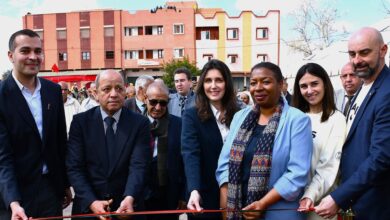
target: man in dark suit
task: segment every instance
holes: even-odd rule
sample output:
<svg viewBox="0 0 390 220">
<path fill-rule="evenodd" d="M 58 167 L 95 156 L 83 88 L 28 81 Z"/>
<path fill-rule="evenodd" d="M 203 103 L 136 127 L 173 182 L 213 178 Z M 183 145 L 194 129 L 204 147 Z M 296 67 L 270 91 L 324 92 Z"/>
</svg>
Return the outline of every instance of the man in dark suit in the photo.
<svg viewBox="0 0 390 220">
<path fill-rule="evenodd" d="M 336 190 L 322 200 L 320 204 L 316 208 L 316 212 L 322 216 L 327 218 L 335 214 L 339 208 L 346 210 L 351 208 L 355 215 L 355 219 L 360 220 L 389 219 L 390 213 L 389 205 L 390 201 L 390 101 L 390 70 L 385 64 L 385 58 L 387 51 L 387 46 L 384 42 L 380 32 L 372 28 L 363 28 L 352 35 L 348 43 L 348 48 L 350 59 L 354 66 L 356 71 L 356 75 L 362 79 L 364 83 L 354 100 L 347 116 L 347 137 L 343 149 L 340 168 L 341 170 L 341 183 Z"/>
<path fill-rule="evenodd" d="M 191 73 L 188 68 L 183 67 L 176 69 L 174 72 L 174 80 L 175 86 L 177 93 L 170 94 L 170 99 L 168 109 L 170 114 L 174 115 L 178 117 L 182 117 L 182 114 L 184 110 L 190 108 L 190 107 L 195 105 L 195 94 L 191 89 L 192 86 Z"/>
<path fill-rule="evenodd" d="M 129 109 L 133 111 L 141 114 L 146 115 L 146 106 L 145 102 L 146 96 L 146 92 L 148 85 L 152 83 L 155 79 L 151 76 L 147 75 L 143 75 L 138 77 L 135 83 L 135 89 L 136 93 L 135 97 L 128 99 L 124 102 L 124 106 Z"/>
<path fill-rule="evenodd" d="M 75 195 L 72 214 L 85 213 L 99 213 L 111 210 L 120 213 L 126 213 L 133 212 L 135 205 L 141 206 L 145 181 L 145 175 L 151 160 L 149 122 L 146 117 L 137 114 L 122 106 L 125 98 L 125 89 L 123 77 L 115 70 L 106 70 L 99 74 L 96 79 L 97 95 L 100 105 L 80 114 L 74 116 L 69 133 L 67 164 L 69 180 L 75 191 Z"/>
<path fill-rule="evenodd" d="M 8 56 L 13 65 L 12 74 L 0 84 L 0 193 L 1 197 L 0 204 L 0 219 L 27 219 L 27 217 L 36 217 L 57 216 L 62 214 L 62 207 L 65 192 L 66 197 L 65 206 L 69 204 L 71 197 L 65 169 L 66 133 L 65 119 L 60 86 L 49 81 L 37 77 L 43 57 L 42 44 L 38 34 L 27 28 L 14 33 L 9 40 L 9 49 Z"/>
<path fill-rule="evenodd" d="M 145 203 L 147 210 L 174 210 L 181 206 L 184 207 L 184 173 L 183 162 L 181 154 L 181 118 L 175 116 L 168 113 L 167 107 L 169 99 L 169 89 L 161 82 L 154 82 L 148 86 L 146 104 L 147 102 L 147 115 L 151 124 L 152 139 L 151 144 L 153 157 L 147 195 Z M 155 216 L 149 216 L 148 219 L 153 219 L 160 220 L 165 219 L 169 220 L 178 218 L 174 215 L 157 215 Z"/>
<path fill-rule="evenodd" d="M 282 92 L 287 101 L 290 106 L 291 104 L 291 100 L 292 96 L 288 91 L 288 87 L 287 78 L 284 78 L 283 81 Z"/>
</svg>

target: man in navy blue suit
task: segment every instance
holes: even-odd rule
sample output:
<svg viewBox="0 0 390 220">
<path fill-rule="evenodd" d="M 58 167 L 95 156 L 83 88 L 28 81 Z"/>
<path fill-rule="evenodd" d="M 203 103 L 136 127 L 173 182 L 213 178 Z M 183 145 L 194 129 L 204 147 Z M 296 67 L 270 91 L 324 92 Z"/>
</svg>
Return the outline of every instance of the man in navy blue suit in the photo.
<svg viewBox="0 0 390 220">
<path fill-rule="evenodd" d="M 161 82 L 155 82 L 149 85 L 146 93 L 147 97 L 146 101 L 147 105 L 147 115 L 150 121 L 151 125 L 152 140 L 151 144 L 153 157 L 147 195 L 145 202 L 146 210 L 176 210 L 181 204 L 184 208 L 184 192 L 185 188 L 183 160 L 181 154 L 181 118 L 168 113 L 167 107 L 169 99 L 169 89 Z M 149 216 L 148 219 L 152 219 L 161 220 L 165 219 L 169 220 L 173 219 L 177 219 L 177 216 L 171 215 L 157 215 L 155 216 Z"/>
<path fill-rule="evenodd" d="M 27 217 L 38 217 L 57 216 L 62 214 L 62 207 L 68 205 L 71 200 L 71 195 L 65 169 L 66 133 L 65 119 L 60 86 L 44 79 L 37 77 L 43 58 L 42 43 L 38 34 L 31 30 L 25 29 L 16 32 L 10 37 L 8 56 L 13 65 L 12 74 L 0 84 L 0 211 L 0 219 L 27 219 Z"/>
<path fill-rule="evenodd" d="M 74 116 L 69 133 L 68 150 L 66 162 L 68 171 L 69 180 L 75 191 L 75 195 L 72 214 L 84 213 L 100 213 L 108 211 L 115 211 L 119 213 L 130 213 L 142 205 L 146 171 L 151 161 L 149 120 L 143 116 L 123 107 L 125 96 L 125 89 L 123 77 L 117 72 L 113 70 L 106 70 L 97 75 L 96 81 L 97 97 L 100 105 L 80 114 Z"/>
<path fill-rule="evenodd" d="M 349 57 L 354 66 L 356 71 L 356 75 L 362 79 L 364 83 L 353 102 L 347 116 L 347 137 L 343 149 L 340 168 L 341 172 L 341 183 L 338 188 L 322 200 L 320 204 L 315 208 L 317 213 L 326 218 L 333 216 L 341 208 L 345 210 L 351 208 L 357 220 L 365 220 L 390 219 L 390 213 L 390 133 L 390 70 L 385 64 L 385 58 L 387 51 L 387 46 L 384 42 L 380 32 L 372 28 L 363 28 L 351 36 L 348 45 Z"/>
</svg>

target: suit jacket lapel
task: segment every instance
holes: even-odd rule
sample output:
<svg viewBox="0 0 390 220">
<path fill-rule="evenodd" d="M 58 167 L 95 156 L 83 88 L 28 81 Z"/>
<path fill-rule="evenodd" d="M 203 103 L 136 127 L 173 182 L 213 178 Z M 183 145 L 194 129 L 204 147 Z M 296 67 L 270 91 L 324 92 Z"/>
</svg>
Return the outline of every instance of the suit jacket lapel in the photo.
<svg viewBox="0 0 390 220">
<path fill-rule="evenodd" d="M 110 165 L 109 171 L 109 175 L 111 175 L 114 169 L 118 163 L 123 150 L 129 136 L 132 132 L 132 126 L 130 126 L 131 120 L 127 111 L 127 109 L 123 108 L 122 109 L 122 110 L 117 127 L 115 136 L 116 140 L 115 153 L 114 151 L 113 158 L 109 158 L 111 159 L 109 160 L 113 162 Z"/>
<path fill-rule="evenodd" d="M 215 118 L 213 115 L 212 117 L 205 122 L 206 131 L 210 131 L 211 136 L 218 144 L 219 147 L 220 145 L 222 150 L 223 141 L 222 136 Z M 217 136 L 213 136 L 214 133 Z"/>
<path fill-rule="evenodd" d="M 357 113 L 350 129 L 347 136 L 346 141 L 350 138 L 357 127 L 358 124 L 360 120 L 363 115 L 365 110 L 373 96 L 375 95 L 376 91 L 381 85 L 383 81 L 388 70 L 387 66 L 384 66 L 384 67 L 372 86 L 368 93 L 364 99 L 362 104 L 359 109 Z M 352 103 L 354 103 L 356 99 L 356 97 L 355 96 Z M 360 90 L 361 92 L 361 87 Z"/>
<path fill-rule="evenodd" d="M 12 104 L 9 106 L 14 106 L 14 109 L 16 109 L 29 126 L 33 129 L 36 134 L 40 137 L 40 135 L 34 119 L 32 114 L 26 101 L 22 93 L 16 83 L 12 75 L 7 80 L 8 82 L 9 90 L 8 97 L 9 95 L 9 100 Z"/>
<path fill-rule="evenodd" d="M 42 114 L 42 135 L 43 143 L 45 143 L 49 132 L 49 125 L 51 118 L 51 112 L 53 107 L 51 101 L 49 97 L 49 93 L 47 90 L 47 86 L 44 86 L 41 80 L 41 88 L 40 92 L 41 96 Z M 45 146 L 45 144 L 42 145 Z"/>
<path fill-rule="evenodd" d="M 96 107 L 94 113 L 93 112 L 93 117 L 91 121 L 91 127 L 94 132 L 93 131 L 93 136 L 89 137 L 94 139 L 94 143 L 93 145 L 96 150 L 97 156 L 99 161 L 102 161 L 103 166 L 105 171 L 107 172 L 109 171 L 109 161 L 107 148 L 105 142 L 105 133 L 102 116 L 100 111 L 100 107 Z M 108 172 L 107 174 L 108 177 Z"/>
</svg>

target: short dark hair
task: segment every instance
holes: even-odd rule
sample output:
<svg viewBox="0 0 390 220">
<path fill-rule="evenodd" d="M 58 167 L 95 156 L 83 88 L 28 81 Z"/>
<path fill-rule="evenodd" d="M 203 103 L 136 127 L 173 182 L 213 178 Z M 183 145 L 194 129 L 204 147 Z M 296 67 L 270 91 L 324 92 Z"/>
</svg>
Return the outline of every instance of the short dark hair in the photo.
<svg viewBox="0 0 390 220">
<path fill-rule="evenodd" d="M 225 122 L 228 128 L 229 127 L 234 115 L 239 109 L 237 102 L 237 98 L 236 98 L 230 69 L 228 67 L 225 63 L 221 61 L 216 59 L 212 59 L 206 63 L 201 71 L 201 73 L 198 84 L 198 88 L 196 92 L 196 106 L 198 115 L 201 121 L 205 121 L 209 119 L 213 116 L 212 110 L 210 109 L 210 105 L 209 100 L 204 91 L 204 84 L 205 78 L 209 70 L 215 69 L 219 71 L 223 77 L 225 82 L 225 92 L 223 97 L 221 101 L 223 107 L 225 111 Z"/>
<path fill-rule="evenodd" d="M 310 108 L 309 104 L 304 98 L 300 91 L 299 80 L 307 73 L 314 76 L 319 78 L 323 81 L 324 87 L 324 96 L 322 102 L 322 111 L 321 122 L 327 121 L 330 116 L 336 111 L 336 108 L 334 98 L 334 92 L 332 84 L 330 80 L 329 76 L 324 68 L 318 64 L 314 63 L 307 63 L 298 70 L 294 84 L 294 92 L 292 98 L 292 105 L 297 108 L 304 112 L 309 112 Z"/>
<path fill-rule="evenodd" d="M 31 38 L 36 37 L 40 38 L 40 37 L 37 33 L 32 30 L 28 29 L 22 29 L 12 34 L 9 40 L 8 47 L 9 45 L 9 51 L 14 51 L 15 47 L 15 40 L 17 36 L 24 35 L 31 37 Z"/>
<path fill-rule="evenodd" d="M 282 82 L 284 78 L 282 74 L 281 69 L 276 64 L 269 62 L 261 62 L 252 67 L 251 72 L 251 73 L 256 69 L 265 68 L 273 72 L 274 76 L 278 83 Z"/>
<path fill-rule="evenodd" d="M 188 80 L 191 80 L 192 76 L 192 75 L 189 69 L 185 67 L 179 67 L 181 68 L 177 68 L 174 72 L 174 75 L 179 74 L 184 74 L 186 75 Z"/>
</svg>

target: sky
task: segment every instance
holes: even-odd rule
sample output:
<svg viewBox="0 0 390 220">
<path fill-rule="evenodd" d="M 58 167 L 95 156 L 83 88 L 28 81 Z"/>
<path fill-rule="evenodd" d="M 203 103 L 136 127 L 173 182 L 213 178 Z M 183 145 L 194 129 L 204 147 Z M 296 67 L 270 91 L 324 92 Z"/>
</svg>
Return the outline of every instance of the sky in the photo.
<svg viewBox="0 0 390 220">
<path fill-rule="evenodd" d="M 1 0 L 0 5 L 0 20 L 2 24 L 2 28 L 0 36 L 0 75 L 6 70 L 13 68 L 7 57 L 7 47 L 9 36 L 14 32 L 22 28 L 22 16 L 29 12 L 33 14 L 51 13 L 99 9 L 119 9 L 131 11 L 144 9 L 148 10 L 160 5 L 164 5 L 167 0 Z M 292 39 L 295 34 L 291 29 L 294 22 L 291 12 L 298 9 L 304 0 L 197 0 L 199 7 L 212 7 L 221 8 L 229 13 L 230 16 L 236 16 L 243 10 L 251 10 L 259 15 L 264 14 L 269 10 L 281 10 L 281 39 L 287 41 Z M 340 30 L 345 30 L 352 32 L 363 26 L 368 26 L 388 17 L 382 5 L 387 5 L 390 9 L 390 0 L 316 0 L 318 5 L 331 4 L 335 6 L 339 13 L 335 27 Z M 282 60 L 283 63 L 283 54 L 281 54 Z M 282 48 L 281 53 L 284 53 Z"/>
</svg>

